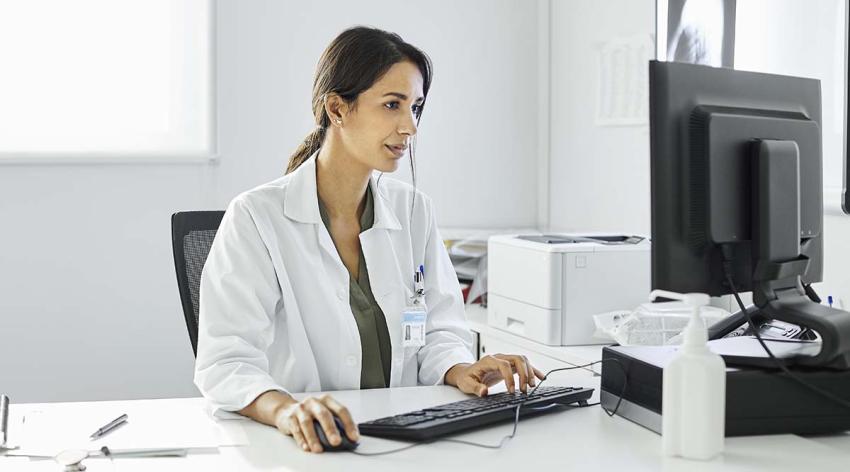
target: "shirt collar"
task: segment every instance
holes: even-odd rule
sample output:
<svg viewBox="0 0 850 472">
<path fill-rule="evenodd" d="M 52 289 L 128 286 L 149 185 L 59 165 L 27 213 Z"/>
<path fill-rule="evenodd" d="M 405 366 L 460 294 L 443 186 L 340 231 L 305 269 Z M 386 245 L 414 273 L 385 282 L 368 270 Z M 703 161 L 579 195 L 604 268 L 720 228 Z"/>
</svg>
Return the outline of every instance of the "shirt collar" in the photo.
<svg viewBox="0 0 850 472">
<path fill-rule="evenodd" d="M 289 218 L 306 224 L 322 224 L 318 203 L 318 198 L 316 176 L 316 163 L 317 151 L 293 172 L 284 197 L 284 214 Z M 377 180 L 373 175 L 368 183 L 371 187 L 374 204 L 374 222 L 372 227 L 393 230 L 400 230 L 401 226 L 398 219 L 394 213 L 387 197 L 384 192 L 377 184 Z"/>
</svg>

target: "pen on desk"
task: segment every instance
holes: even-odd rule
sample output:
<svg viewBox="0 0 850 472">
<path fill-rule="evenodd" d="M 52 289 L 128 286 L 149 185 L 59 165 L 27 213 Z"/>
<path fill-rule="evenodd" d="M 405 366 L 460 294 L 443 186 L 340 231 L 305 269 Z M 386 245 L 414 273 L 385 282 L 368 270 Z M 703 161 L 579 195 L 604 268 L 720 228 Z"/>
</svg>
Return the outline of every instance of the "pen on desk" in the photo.
<svg viewBox="0 0 850 472">
<path fill-rule="evenodd" d="M 94 433 L 90 437 L 92 440 L 99 439 L 107 434 L 119 426 L 127 422 L 128 416 L 127 414 L 123 414 L 117 418 L 106 425 L 100 428 Z"/>
<path fill-rule="evenodd" d="M 7 440 L 8 423 L 9 409 L 9 397 L 4 394 L 0 396 L 0 448 L 5 448 Z"/>
</svg>

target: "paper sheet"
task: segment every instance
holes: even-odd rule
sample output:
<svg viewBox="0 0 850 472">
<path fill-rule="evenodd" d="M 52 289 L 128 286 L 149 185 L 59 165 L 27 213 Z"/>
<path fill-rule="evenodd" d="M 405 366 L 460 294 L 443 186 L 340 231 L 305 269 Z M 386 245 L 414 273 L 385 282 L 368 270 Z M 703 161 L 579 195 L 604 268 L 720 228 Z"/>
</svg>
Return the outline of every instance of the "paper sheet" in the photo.
<svg viewBox="0 0 850 472">
<path fill-rule="evenodd" d="M 648 121 L 648 61 L 652 58 L 653 44 L 651 36 L 645 35 L 614 38 L 605 43 L 598 52 L 598 82 L 596 116 L 596 126 L 614 126 L 645 125 Z"/>
<path fill-rule="evenodd" d="M 20 446 L 19 454 L 52 455 L 67 449 L 99 450 L 104 445 L 115 451 L 128 449 L 169 448 L 203 449 L 249 444 L 241 421 L 217 421 L 209 417 L 202 404 L 195 401 L 182 402 L 149 400 L 130 404 L 115 402 L 69 404 L 59 405 L 41 405 L 38 410 L 32 410 L 26 413 L 23 419 L 21 439 L 16 441 Z M 93 441 L 88 438 L 96 430 L 124 413 L 128 414 L 128 422 L 100 439 Z"/>
</svg>

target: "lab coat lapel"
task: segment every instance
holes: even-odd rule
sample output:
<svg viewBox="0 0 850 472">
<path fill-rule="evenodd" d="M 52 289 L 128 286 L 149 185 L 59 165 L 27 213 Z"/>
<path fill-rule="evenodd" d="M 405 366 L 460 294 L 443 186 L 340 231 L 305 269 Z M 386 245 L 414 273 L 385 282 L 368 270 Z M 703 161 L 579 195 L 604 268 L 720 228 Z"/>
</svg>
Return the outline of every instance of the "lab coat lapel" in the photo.
<svg viewBox="0 0 850 472">
<path fill-rule="evenodd" d="M 404 351 L 401 340 L 401 320 L 406 301 L 405 279 L 401 265 L 399 252 L 403 250 L 394 246 L 391 233 L 402 229 L 386 198 L 372 179 L 370 183 L 374 199 L 375 219 L 372 228 L 360 234 L 361 247 L 367 264 L 370 283 L 374 297 L 384 314 L 392 346 L 392 355 L 390 387 L 399 386 L 401 382 Z"/>
<path fill-rule="evenodd" d="M 390 387 L 399 386 L 401 378 L 401 370 L 404 351 L 401 341 L 401 318 L 405 303 L 405 293 L 396 252 L 387 229 L 373 228 L 360 234 L 361 245 L 368 270 L 369 278 L 373 294 L 384 315 L 386 321 L 391 343 L 392 353 Z"/>
<path fill-rule="evenodd" d="M 331 261 L 335 261 L 336 277 L 343 277 L 346 281 L 348 272 L 341 260 L 331 237 L 329 233 L 322 222 L 318 204 L 316 173 L 316 153 L 293 172 L 291 181 L 285 197 L 284 211 L 286 216 L 297 221 L 313 225 L 319 245 Z"/>
</svg>

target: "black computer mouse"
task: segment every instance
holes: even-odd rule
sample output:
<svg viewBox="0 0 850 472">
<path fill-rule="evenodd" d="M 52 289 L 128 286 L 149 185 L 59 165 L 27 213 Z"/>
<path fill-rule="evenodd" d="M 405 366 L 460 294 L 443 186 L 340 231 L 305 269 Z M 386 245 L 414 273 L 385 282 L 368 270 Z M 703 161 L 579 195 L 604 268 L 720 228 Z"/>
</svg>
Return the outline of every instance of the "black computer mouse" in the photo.
<svg viewBox="0 0 850 472">
<path fill-rule="evenodd" d="M 323 429 L 318 421 L 314 419 L 314 427 L 318 438 L 324 451 L 332 452 L 337 451 L 348 451 L 356 449 L 359 445 L 359 442 L 351 441 L 345 432 L 344 426 L 341 420 L 337 416 L 333 416 L 333 420 L 340 435 L 341 441 L 339 445 L 333 446 L 328 439 Z"/>
</svg>

